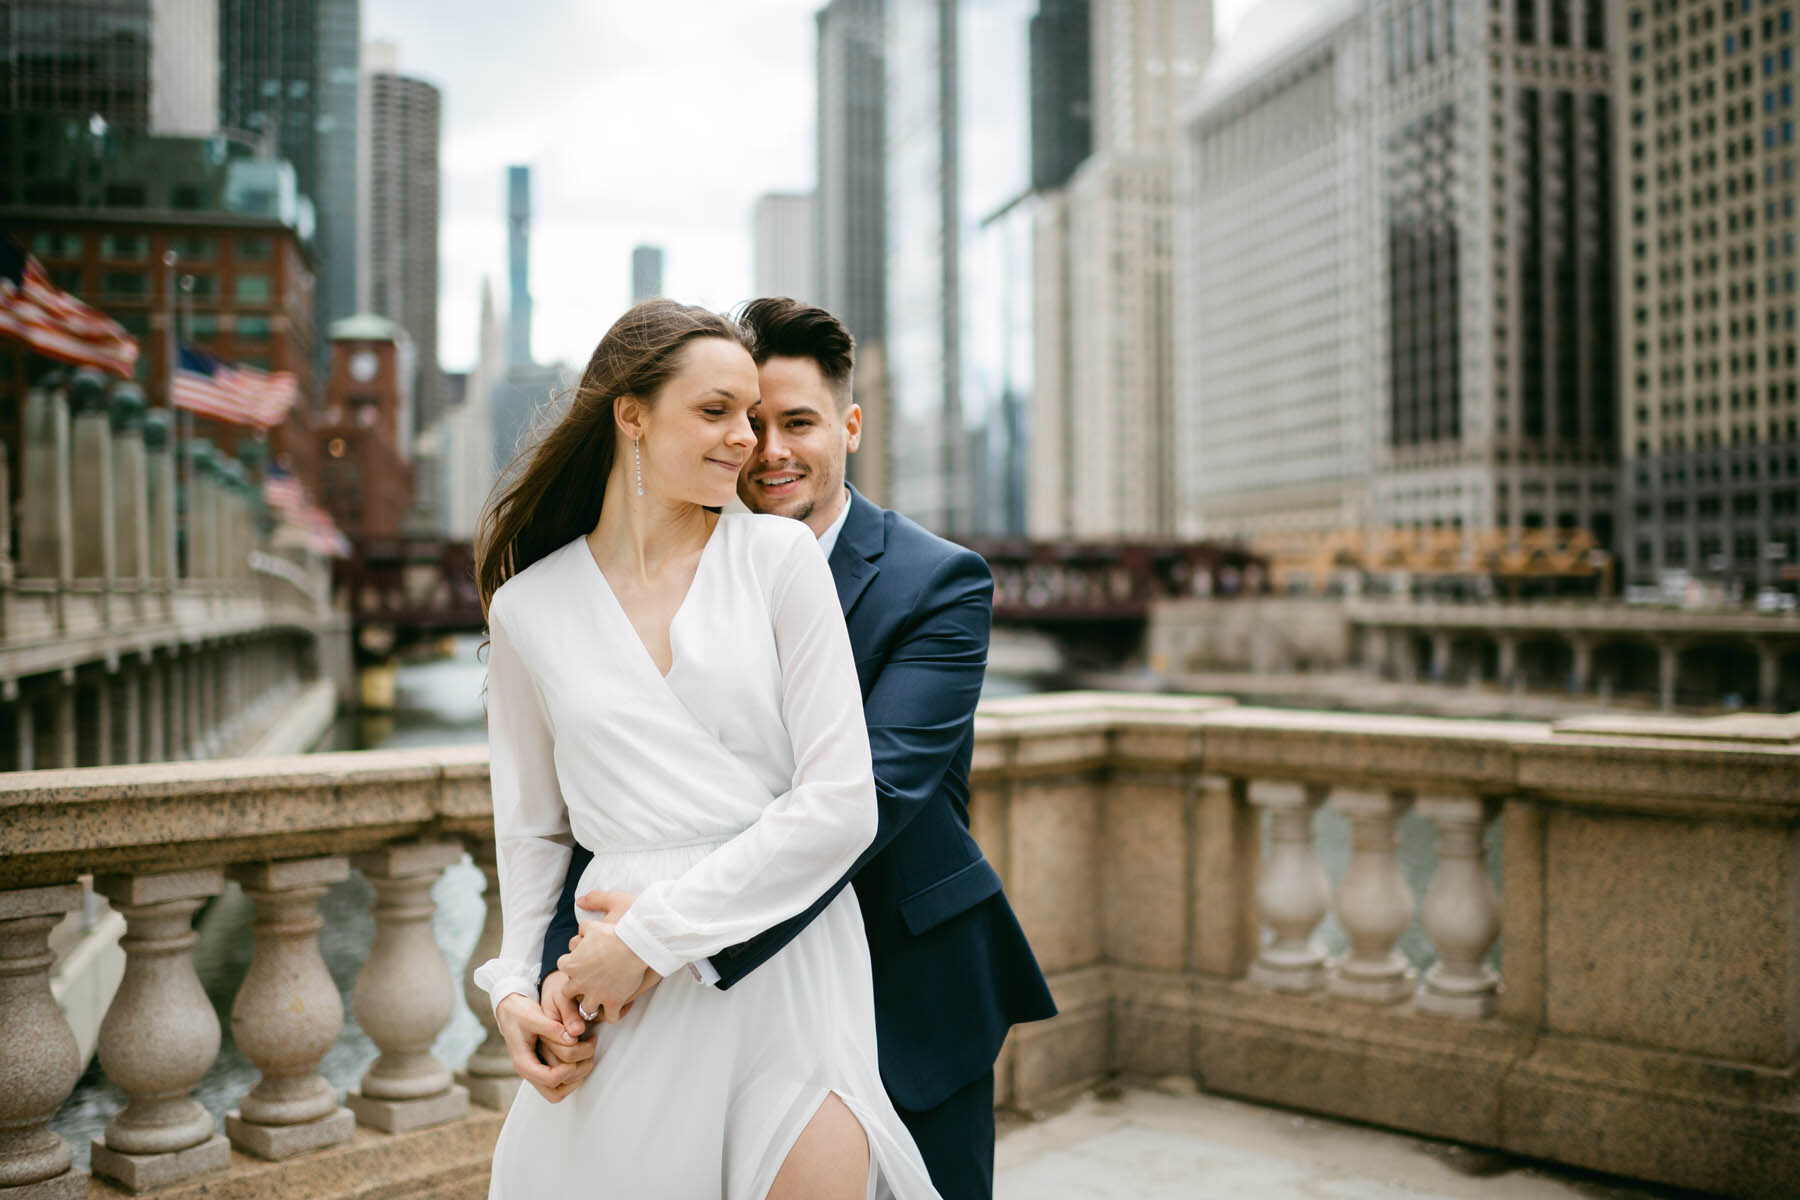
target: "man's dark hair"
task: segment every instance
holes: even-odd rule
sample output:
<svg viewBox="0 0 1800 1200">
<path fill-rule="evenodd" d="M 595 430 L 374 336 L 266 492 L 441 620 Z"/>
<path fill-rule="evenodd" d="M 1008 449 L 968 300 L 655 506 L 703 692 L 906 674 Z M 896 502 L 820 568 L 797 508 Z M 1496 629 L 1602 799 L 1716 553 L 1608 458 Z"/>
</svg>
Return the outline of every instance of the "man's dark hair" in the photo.
<svg viewBox="0 0 1800 1200">
<path fill-rule="evenodd" d="M 827 310 L 786 297 L 768 297 L 746 302 L 735 317 L 747 335 L 754 359 L 759 366 L 775 356 L 812 359 L 843 410 L 850 403 L 854 356 L 854 339 L 846 327 Z"/>
</svg>

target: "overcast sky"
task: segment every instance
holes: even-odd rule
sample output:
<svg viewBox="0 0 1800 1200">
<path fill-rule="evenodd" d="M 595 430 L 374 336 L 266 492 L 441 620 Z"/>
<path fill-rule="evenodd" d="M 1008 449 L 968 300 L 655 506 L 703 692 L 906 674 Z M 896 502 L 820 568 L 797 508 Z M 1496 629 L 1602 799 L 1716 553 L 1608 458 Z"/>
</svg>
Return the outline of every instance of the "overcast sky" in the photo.
<svg viewBox="0 0 1800 1200">
<path fill-rule="evenodd" d="M 678 299 L 722 310 L 746 297 L 750 286 L 750 210 L 755 197 L 766 191 L 811 189 L 813 180 L 815 13 L 824 0 L 482 0 L 451 5 L 442 0 L 364 0 L 364 37 L 397 43 L 400 71 L 436 83 L 444 94 L 440 357 L 446 369 L 464 370 L 472 363 L 481 280 L 489 278 L 501 309 L 506 303 L 504 167 L 519 162 L 533 167 L 532 291 L 536 358 L 583 363 L 600 335 L 629 302 L 630 250 L 642 241 L 666 250 L 665 291 Z M 1225 36 L 1255 0 L 1215 0 L 1216 25 Z"/>
</svg>

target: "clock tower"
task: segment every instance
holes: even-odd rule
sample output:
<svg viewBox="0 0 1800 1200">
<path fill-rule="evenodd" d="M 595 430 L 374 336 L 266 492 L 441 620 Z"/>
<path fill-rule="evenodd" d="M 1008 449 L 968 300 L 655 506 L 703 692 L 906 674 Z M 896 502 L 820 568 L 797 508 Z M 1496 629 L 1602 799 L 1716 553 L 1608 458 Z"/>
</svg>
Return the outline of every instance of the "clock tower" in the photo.
<svg viewBox="0 0 1800 1200">
<path fill-rule="evenodd" d="M 403 328 L 387 318 L 366 314 L 343 319 L 330 326 L 331 354 L 323 420 L 317 431 L 321 503 L 349 538 L 362 541 L 399 536 L 412 491 L 410 430 L 413 418 L 412 382 L 416 377 L 413 344 Z"/>
</svg>

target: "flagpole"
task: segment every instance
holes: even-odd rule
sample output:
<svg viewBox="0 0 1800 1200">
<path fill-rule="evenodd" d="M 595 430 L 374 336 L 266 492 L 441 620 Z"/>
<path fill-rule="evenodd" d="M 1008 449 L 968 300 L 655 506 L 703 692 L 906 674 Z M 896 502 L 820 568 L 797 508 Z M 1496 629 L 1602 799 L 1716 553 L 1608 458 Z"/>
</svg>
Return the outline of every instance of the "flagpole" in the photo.
<svg viewBox="0 0 1800 1200">
<path fill-rule="evenodd" d="M 191 509 L 191 474 L 188 451 L 188 431 L 184 418 L 186 414 L 176 404 L 176 380 L 180 365 L 180 341 L 177 323 L 176 279 L 177 251 L 168 249 L 163 253 L 167 366 L 165 374 L 166 400 L 173 419 L 179 503 L 175 512 L 181 557 L 185 560 L 189 546 L 185 531 L 185 518 Z M 192 578 L 192 564 L 188 563 L 187 576 Z M 180 574 L 178 561 L 176 574 Z"/>
</svg>

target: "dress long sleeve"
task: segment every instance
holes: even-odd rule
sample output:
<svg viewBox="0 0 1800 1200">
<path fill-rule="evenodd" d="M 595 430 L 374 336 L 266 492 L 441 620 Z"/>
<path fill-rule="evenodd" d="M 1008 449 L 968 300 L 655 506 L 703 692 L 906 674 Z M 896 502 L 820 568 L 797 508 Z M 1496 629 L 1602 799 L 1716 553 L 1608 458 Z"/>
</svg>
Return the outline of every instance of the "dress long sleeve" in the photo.
<svg viewBox="0 0 1800 1200">
<path fill-rule="evenodd" d="M 870 750 L 852 652 L 831 573 L 810 532 L 796 522 L 795 535 L 782 558 L 772 596 L 771 617 L 781 673 L 781 711 L 796 763 L 791 788 L 773 799 L 750 826 L 675 879 L 656 882 L 642 892 L 617 927 L 618 936 L 650 967 L 666 977 L 693 960 L 710 956 L 803 911 L 844 874 L 876 834 L 877 815 Z"/>
<path fill-rule="evenodd" d="M 496 594 L 489 611 L 490 652 L 486 699 L 490 750 L 490 771 L 503 934 L 499 956 L 478 967 L 474 978 L 496 1007 L 505 996 L 516 992 L 537 1000 L 540 971 L 538 953 L 557 901 L 559 885 L 569 865 L 572 841 L 567 810 L 558 780 L 554 756 L 554 733 L 539 691 L 530 675 L 503 617 L 502 595 Z"/>
</svg>

